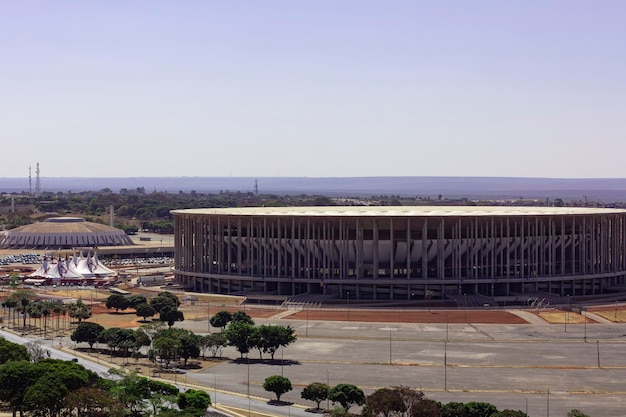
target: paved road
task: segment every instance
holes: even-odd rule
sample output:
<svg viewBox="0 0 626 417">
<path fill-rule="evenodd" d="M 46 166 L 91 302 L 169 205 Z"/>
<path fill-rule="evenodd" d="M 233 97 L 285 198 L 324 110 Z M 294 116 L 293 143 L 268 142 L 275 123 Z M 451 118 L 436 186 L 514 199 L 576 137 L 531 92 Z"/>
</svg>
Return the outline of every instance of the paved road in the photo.
<svg viewBox="0 0 626 417">
<path fill-rule="evenodd" d="M 187 374 L 191 380 L 210 386 L 216 381 L 219 388 L 245 393 L 249 390 L 253 396 L 269 396 L 262 388 L 263 380 L 268 376 L 281 373 L 292 381 L 295 390 L 284 395 L 284 400 L 307 404 L 300 397 L 301 388 L 312 381 L 356 384 L 369 393 L 378 388 L 396 385 L 405 385 L 422 389 L 429 398 L 444 402 L 455 401 L 488 401 L 500 408 L 527 410 L 530 416 L 565 416 L 570 409 L 577 408 L 594 417 L 613 417 L 625 415 L 624 399 L 626 392 L 626 324 L 552 325 L 399 324 L 340 322 L 310 322 L 273 318 L 256 322 L 291 325 L 298 331 L 299 341 L 277 353 L 275 362 L 259 361 L 258 352 L 251 352 L 249 361 L 226 360 L 208 370 Z M 205 322 L 186 321 L 180 324 L 199 333 L 207 331 Z M 237 360 L 239 353 L 229 348 L 223 356 Z"/>
</svg>

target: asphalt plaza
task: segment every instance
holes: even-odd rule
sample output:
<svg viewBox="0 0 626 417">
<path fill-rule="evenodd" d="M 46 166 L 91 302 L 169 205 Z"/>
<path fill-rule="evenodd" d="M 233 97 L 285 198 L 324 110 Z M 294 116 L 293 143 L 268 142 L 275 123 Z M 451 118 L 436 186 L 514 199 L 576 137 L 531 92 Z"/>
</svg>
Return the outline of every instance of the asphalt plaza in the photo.
<svg viewBox="0 0 626 417">
<path fill-rule="evenodd" d="M 257 324 L 275 324 L 290 325 L 297 330 L 298 342 L 276 352 L 275 361 L 261 360 L 257 351 L 250 351 L 249 360 L 238 360 L 240 354 L 230 347 L 224 351 L 225 359 L 212 367 L 187 374 L 187 378 L 208 387 L 217 383 L 217 388 L 262 397 L 270 397 L 261 386 L 267 376 L 281 374 L 290 379 L 295 389 L 283 396 L 284 400 L 308 406 L 313 406 L 300 398 L 300 390 L 313 381 L 331 384 L 351 383 L 361 387 L 367 395 L 377 388 L 402 385 L 421 389 L 428 398 L 443 402 L 483 401 L 492 403 L 500 409 L 527 410 L 530 416 L 565 416 L 569 410 L 576 408 L 594 417 L 612 417 L 625 415 L 623 400 L 626 389 L 625 325 L 620 323 L 567 324 L 563 325 L 440 323 L 436 324 L 293 320 L 284 318 L 255 319 Z M 205 321 L 186 321 L 177 325 L 202 333 L 207 331 Z"/>
</svg>

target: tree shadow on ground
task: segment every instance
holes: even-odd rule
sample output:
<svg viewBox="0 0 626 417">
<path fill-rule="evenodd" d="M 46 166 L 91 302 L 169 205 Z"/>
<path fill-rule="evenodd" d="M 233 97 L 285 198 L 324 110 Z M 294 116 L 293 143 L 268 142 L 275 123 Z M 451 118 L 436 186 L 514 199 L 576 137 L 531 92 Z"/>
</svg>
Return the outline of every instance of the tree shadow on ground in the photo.
<svg viewBox="0 0 626 417">
<path fill-rule="evenodd" d="M 193 370 L 202 369 L 202 367 L 200 363 L 196 361 L 189 361 L 186 365 L 182 364 L 179 366 L 178 367 L 178 368 L 183 369 Z"/>
<path fill-rule="evenodd" d="M 287 401 L 269 400 L 267 403 L 267 404 L 277 406 L 290 406 L 294 404 L 295 403 Z"/>
<path fill-rule="evenodd" d="M 301 361 L 286 359 L 263 359 L 241 358 L 233 359 L 232 358 L 231 362 L 236 364 L 245 365 L 249 364 L 251 365 L 256 364 L 260 364 L 276 366 L 284 366 L 301 365 Z"/>
</svg>

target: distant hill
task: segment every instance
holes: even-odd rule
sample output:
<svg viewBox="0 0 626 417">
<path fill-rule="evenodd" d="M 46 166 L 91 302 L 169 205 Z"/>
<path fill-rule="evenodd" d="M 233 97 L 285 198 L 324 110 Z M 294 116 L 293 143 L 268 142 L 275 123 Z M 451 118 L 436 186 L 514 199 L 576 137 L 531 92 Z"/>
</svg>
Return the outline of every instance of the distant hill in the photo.
<svg viewBox="0 0 626 417">
<path fill-rule="evenodd" d="M 242 192 L 253 192 L 257 180 L 259 193 L 270 194 L 317 194 L 331 196 L 354 196 L 393 195 L 437 198 L 440 193 L 446 199 L 455 198 L 524 198 L 576 200 L 602 201 L 607 202 L 626 201 L 626 179 L 583 179 L 488 177 L 315 177 L 129 177 L 112 178 L 52 177 L 44 177 L 40 179 L 42 191 L 53 192 L 66 192 L 97 191 L 106 188 L 118 193 L 122 188 L 131 189 L 143 187 L 147 193 L 155 191 L 173 193 L 194 191 L 204 193 L 216 193 L 221 191 Z M 28 178 L 0 178 L 0 192 L 28 192 Z"/>
</svg>

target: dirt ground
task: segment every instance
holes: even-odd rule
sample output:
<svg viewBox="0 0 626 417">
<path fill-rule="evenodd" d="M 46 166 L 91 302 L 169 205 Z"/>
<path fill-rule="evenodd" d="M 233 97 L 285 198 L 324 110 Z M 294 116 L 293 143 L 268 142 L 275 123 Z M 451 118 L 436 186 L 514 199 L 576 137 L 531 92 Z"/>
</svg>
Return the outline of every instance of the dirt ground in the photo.
<svg viewBox="0 0 626 417">
<path fill-rule="evenodd" d="M 528 324 L 524 319 L 505 311 L 487 310 L 434 310 L 430 311 L 416 310 L 355 310 L 351 309 L 331 310 L 318 310 L 302 310 L 285 317 L 286 319 L 335 321 L 378 322 L 391 323 L 389 322 L 404 323 L 461 323 L 492 324 L 496 323 L 507 324 Z"/>
<path fill-rule="evenodd" d="M 187 320 L 204 320 L 222 310 L 232 312 L 243 310 L 253 318 L 265 319 L 278 315 L 283 319 L 304 320 L 396 323 L 447 323 L 504 324 L 528 324 L 524 319 L 507 311 L 499 310 L 450 309 L 448 310 L 434 309 L 430 311 L 423 309 L 388 309 L 326 308 L 294 310 L 285 316 L 286 309 L 241 304 L 242 298 L 224 297 L 217 295 L 197 294 L 192 301 L 183 301 L 180 308 Z M 115 312 L 106 308 L 105 302 L 110 293 L 106 290 L 74 289 L 57 289 L 39 292 L 47 297 L 76 299 L 80 298 L 92 307 L 93 316 L 90 320 L 107 327 L 136 328 L 151 321 L 136 316 L 134 310 Z M 529 311 L 550 323 L 557 324 L 567 322 L 573 324 L 594 321 L 574 312 L 565 312 L 558 310 L 548 309 L 540 311 Z M 626 306 L 617 305 L 593 308 L 588 310 L 611 321 L 618 322 L 626 322 Z M 133 293 L 142 293 L 148 298 L 156 295 L 158 291 L 149 291 L 144 289 L 126 288 Z M 190 295 L 178 294 L 180 299 L 183 300 Z"/>
</svg>

